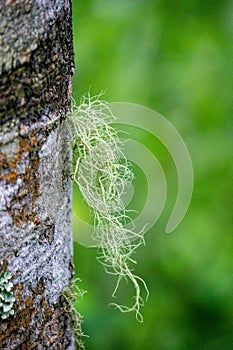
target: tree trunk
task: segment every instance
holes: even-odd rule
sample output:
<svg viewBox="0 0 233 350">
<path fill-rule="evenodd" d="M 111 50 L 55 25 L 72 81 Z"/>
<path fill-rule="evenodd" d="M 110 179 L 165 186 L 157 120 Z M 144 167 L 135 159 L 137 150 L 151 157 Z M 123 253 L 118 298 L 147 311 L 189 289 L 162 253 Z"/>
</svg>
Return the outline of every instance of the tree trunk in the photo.
<svg viewBox="0 0 233 350">
<path fill-rule="evenodd" d="M 69 132 L 65 123 L 65 118 L 71 107 L 71 81 L 73 73 L 73 57 L 71 11 L 70 0 L 0 0 L 1 7 L 0 18 L 0 168 L 0 276 L 9 271 L 12 275 L 13 291 L 15 297 L 14 314 L 0 321 L 0 349 L 74 349 L 75 345 L 71 319 L 66 311 L 67 307 L 61 296 L 62 291 L 70 284 L 73 271 L 72 263 L 71 208 L 71 183 L 69 178 L 71 161 L 69 142 Z"/>
</svg>

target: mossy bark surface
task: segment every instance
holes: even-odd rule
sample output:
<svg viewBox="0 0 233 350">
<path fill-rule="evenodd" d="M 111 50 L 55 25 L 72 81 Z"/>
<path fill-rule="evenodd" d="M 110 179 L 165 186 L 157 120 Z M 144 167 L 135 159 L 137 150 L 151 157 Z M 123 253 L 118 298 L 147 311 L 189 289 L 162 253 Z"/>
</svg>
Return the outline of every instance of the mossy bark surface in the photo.
<svg viewBox="0 0 233 350">
<path fill-rule="evenodd" d="M 70 284 L 73 272 L 72 261 L 71 212 L 71 183 L 69 177 L 71 171 L 70 136 L 65 120 L 71 106 L 71 87 L 73 72 L 73 57 L 71 11 L 70 0 L 1 0 L 0 23 L 0 193 L 0 273 L 10 272 L 12 276 L 13 290 L 16 300 L 14 304 L 14 315 L 0 321 L 0 349 L 76 349 L 72 329 L 72 322 L 67 312 L 65 303 L 61 296 L 62 291 Z"/>
</svg>

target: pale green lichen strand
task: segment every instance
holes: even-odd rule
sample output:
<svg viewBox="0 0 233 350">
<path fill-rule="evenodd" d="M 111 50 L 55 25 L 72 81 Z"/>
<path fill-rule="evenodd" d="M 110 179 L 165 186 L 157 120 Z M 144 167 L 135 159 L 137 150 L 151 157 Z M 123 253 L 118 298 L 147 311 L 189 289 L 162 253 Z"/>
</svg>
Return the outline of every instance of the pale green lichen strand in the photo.
<svg viewBox="0 0 233 350">
<path fill-rule="evenodd" d="M 74 279 L 69 287 L 65 288 L 63 292 L 61 294 L 63 298 L 64 298 L 67 305 L 66 307 L 66 311 L 69 315 L 72 321 L 72 328 L 75 335 L 75 339 L 79 350 L 85 350 L 85 347 L 83 339 L 83 338 L 87 336 L 83 333 L 82 326 L 83 317 L 82 316 L 77 310 L 75 307 L 75 303 L 79 301 L 81 297 L 86 293 L 78 287 L 77 283 L 81 280 L 77 279 Z"/>
<path fill-rule="evenodd" d="M 83 97 L 79 106 L 74 106 L 72 113 L 69 118 L 73 136 L 72 140 L 74 159 L 74 164 L 73 179 L 78 185 L 83 197 L 88 205 L 92 209 L 94 216 L 94 230 L 93 237 L 97 243 L 99 255 L 99 259 L 104 266 L 106 271 L 117 276 L 117 283 L 113 295 L 114 297 L 122 279 L 131 281 L 135 291 L 135 299 L 133 305 L 129 307 L 123 305 L 113 304 L 123 312 L 127 312 L 134 311 L 138 320 L 142 322 L 142 316 L 140 312 L 140 307 L 144 304 L 140 294 L 143 287 L 146 292 L 146 297 L 148 297 L 148 290 L 144 281 L 139 277 L 135 275 L 133 269 L 129 266 L 136 263 L 131 256 L 135 249 L 144 242 L 142 232 L 137 233 L 125 227 L 128 220 L 128 214 L 122 200 L 122 196 L 127 186 L 131 183 L 133 176 L 123 152 L 123 142 L 119 138 L 117 132 L 111 125 L 115 119 L 108 104 L 100 99 L 100 96 L 91 97 L 90 95 Z"/>
</svg>

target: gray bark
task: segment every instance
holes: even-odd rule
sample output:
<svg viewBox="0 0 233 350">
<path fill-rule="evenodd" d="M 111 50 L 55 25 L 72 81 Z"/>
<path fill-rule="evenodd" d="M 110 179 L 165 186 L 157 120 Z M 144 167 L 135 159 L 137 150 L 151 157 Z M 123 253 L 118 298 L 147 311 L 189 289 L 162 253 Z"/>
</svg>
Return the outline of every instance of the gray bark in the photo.
<svg viewBox="0 0 233 350">
<path fill-rule="evenodd" d="M 71 81 L 73 73 L 73 49 L 72 42 L 71 5 L 69 0 L 0 0 L 1 7 L 0 18 L 0 186 L 0 275 L 7 271 L 12 274 L 13 290 L 16 300 L 14 306 L 14 315 L 0 321 L 0 349 L 75 349 L 72 322 L 66 310 L 67 306 L 60 293 L 70 284 L 73 272 L 72 257 L 71 214 L 71 183 L 69 178 L 71 159 L 69 143 L 69 132 L 66 126 L 65 120 L 71 106 Z"/>
</svg>

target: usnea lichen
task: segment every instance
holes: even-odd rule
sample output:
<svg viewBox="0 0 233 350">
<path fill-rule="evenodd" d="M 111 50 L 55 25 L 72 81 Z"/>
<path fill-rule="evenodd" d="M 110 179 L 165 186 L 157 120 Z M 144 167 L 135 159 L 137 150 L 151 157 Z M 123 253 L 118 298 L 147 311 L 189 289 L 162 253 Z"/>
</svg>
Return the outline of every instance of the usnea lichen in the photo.
<svg viewBox="0 0 233 350">
<path fill-rule="evenodd" d="M 15 314 L 14 313 L 13 307 L 15 299 L 14 295 L 12 291 L 13 284 L 10 280 L 12 275 L 8 272 L 4 272 L 0 278 L 0 315 L 1 319 L 5 320 L 6 319 L 11 315 Z"/>
<path fill-rule="evenodd" d="M 81 280 L 78 279 L 74 279 L 69 287 L 66 288 L 61 294 L 65 301 L 66 305 L 65 309 L 66 311 L 69 315 L 72 321 L 72 327 L 75 337 L 75 339 L 79 349 L 85 350 L 85 347 L 83 339 L 86 335 L 83 333 L 82 328 L 82 317 L 80 313 L 76 310 L 75 306 L 75 302 L 81 298 L 85 293 L 86 292 L 82 290 L 78 287 L 77 282 Z"/>
<path fill-rule="evenodd" d="M 99 96 L 91 97 L 89 93 L 86 97 L 83 97 L 79 106 L 74 106 L 71 114 L 69 120 L 72 132 L 72 139 L 74 163 L 73 179 L 78 186 L 84 199 L 93 212 L 94 216 L 94 230 L 93 237 L 98 247 L 98 259 L 104 266 L 106 272 L 117 276 L 116 288 L 113 293 L 114 298 L 122 280 L 130 281 L 135 289 L 134 304 L 130 307 L 113 303 L 111 304 L 123 312 L 128 312 L 132 311 L 136 313 L 136 317 L 139 321 L 143 320 L 140 309 L 143 304 L 143 300 L 141 296 L 141 289 L 145 289 L 147 298 L 149 294 L 147 287 L 144 281 L 134 273 L 131 265 L 136 263 L 132 258 L 132 253 L 144 242 L 142 233 L 137 233 L 132 230 L 126 228 L 126 224 L 129 219 L 127 211 L 122 200 L 122 196 L 126 188 L 131 182 L 133 178 L 128 162 L 123 153 L 123 141 L 121 141 L 116 130 L 111 125 L 115 120 L 109 105 L 105 102 L 101 100 Z"/>
</svg>

